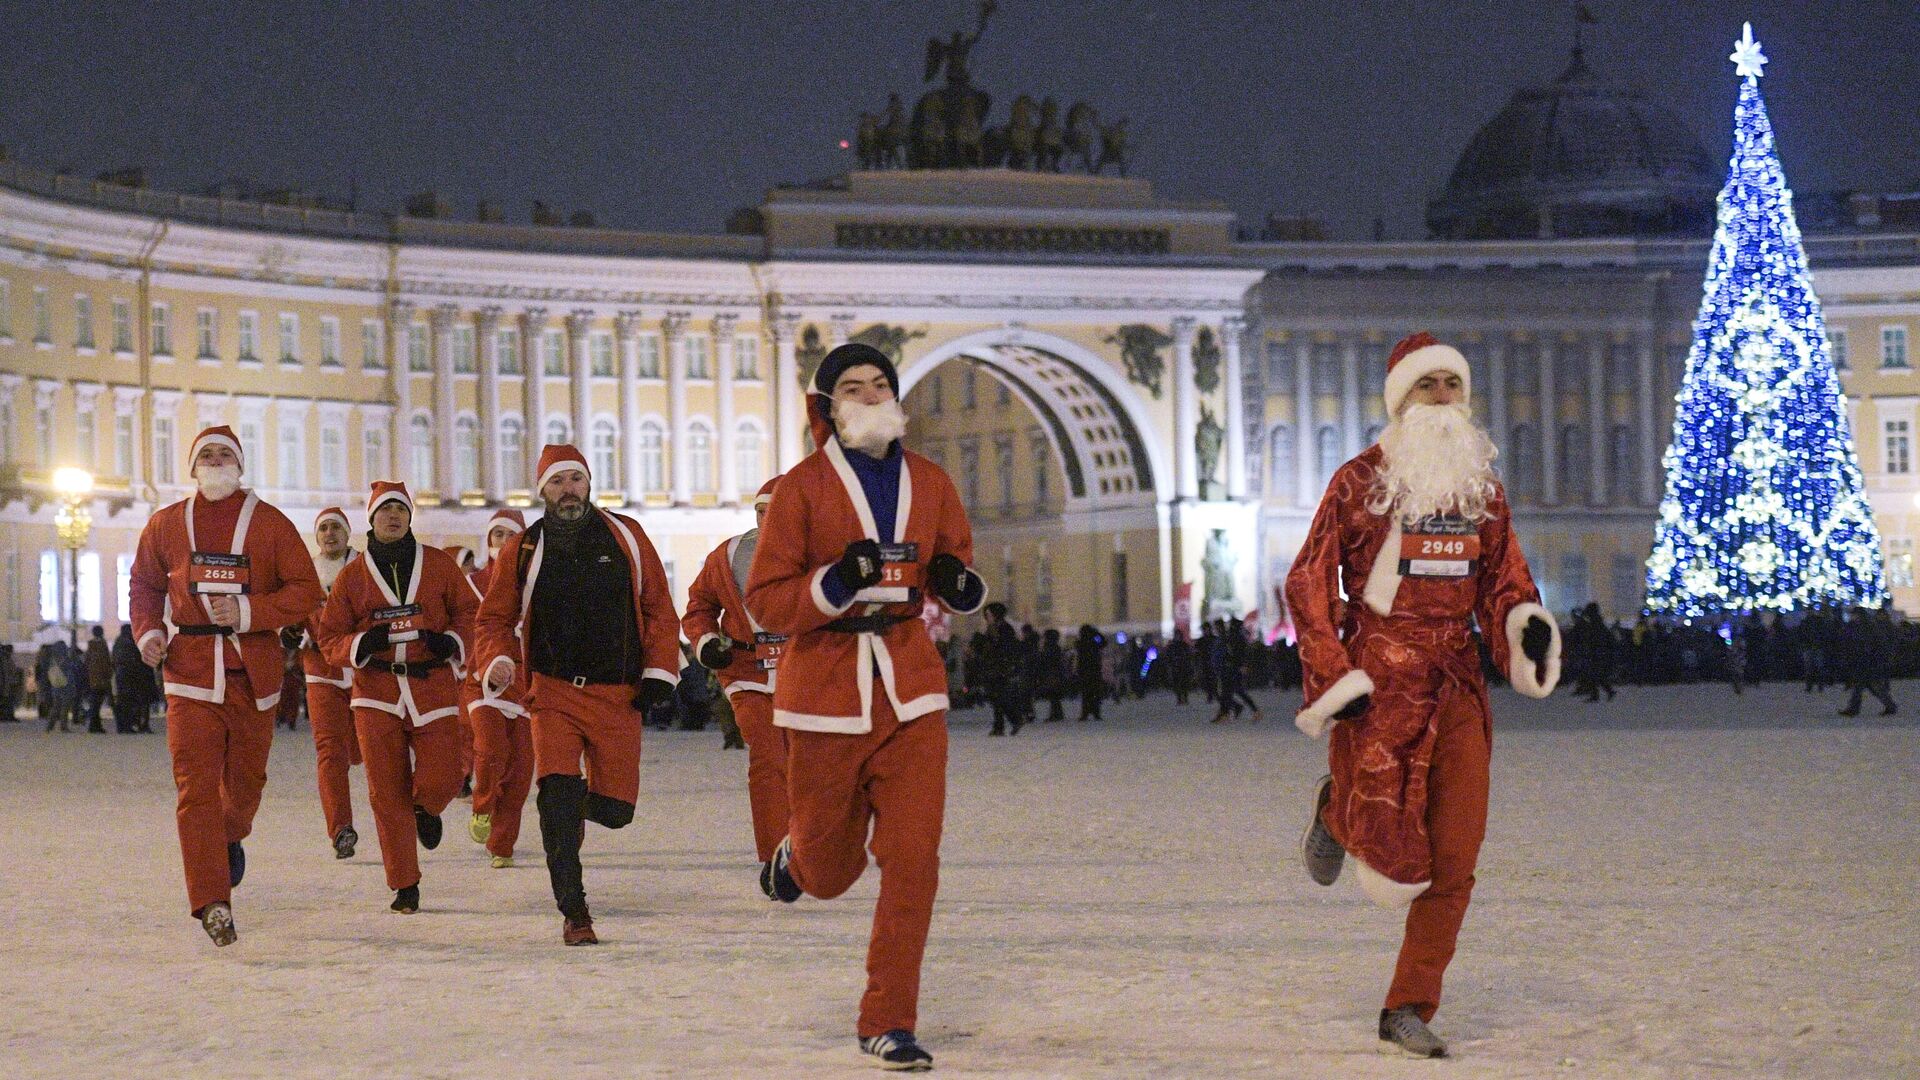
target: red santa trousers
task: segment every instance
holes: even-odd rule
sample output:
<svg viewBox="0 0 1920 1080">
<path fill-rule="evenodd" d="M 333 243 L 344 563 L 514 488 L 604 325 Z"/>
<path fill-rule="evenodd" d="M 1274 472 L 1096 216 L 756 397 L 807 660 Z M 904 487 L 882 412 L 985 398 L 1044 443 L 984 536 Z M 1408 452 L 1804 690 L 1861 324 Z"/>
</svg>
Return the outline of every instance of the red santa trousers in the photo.
<svg viewBox="0 0 1920 1080">
<path fill-rule="evenodd" d="M 229 843 L 247 838 L 266 783 L 268 759 L 274 732 L 275 711 L 253 708 L 256 696 L 245 673 L 237 669 L 226 674 L 226 705 L 167 695 L 166 730 L 178 795 L 176 817 L 191 913 L 199 913 L 207 904 L 231 900 L 227 850 Z"/>
<path fill-rule="evenodd" d="M 748 748 L 748 784 L 751 814 L 757 854 L 760 861 L 767 862 L 789 829 L 788 792 L 788 732 L 773 725 L 772 695 L 760 692 L 743 690 L 730 695 L 729 699 L 739 731 Z"/>
<path fill-rule="evenodd" d="M 409 718 L 365 707 L 352 709 L 365 764 L 371 807 L 374 813 L 388 888 L 397 890 L 420 883 L 414 806 L 419 806 L 438 816 L 459 792 L 463 775 L 459 756 L 459 728 L 456 718 L 450 715 L 416 728 Z"/>
<path fill-rule="evenodd" d="M 511 857 L 521 828 L 523 811 L 531 787 L 534 765 L 531 723 L 527 715 L 509 716 L 494 707 L 479 704 L 478 691 L 469 691 L 470 682 L 462 687 L 463 710 L 473 734 L 473 813 L 492 816 L 491 829 L 486 846 L 491 855 Z"/>
<path fill-rule="evenodd" d="M 921 966 L 938 884 L 939 848 L 943 826 L 948 738 L 943 709 L 901 725 L 877 684 L 870 733 L 848 734 L 788 730 L 793 878 L 807 894 L 826 900 L 843 894 L 865 871 L 869 846 L 882 875 L 867 959 L 868 984 L 861 1001 L 857 1032 L 862 1038 L 916 1027 Z"/>
<path fill-rule="evenodd" d="M 350 688 L 307 681 L 305 688 L 309 719 L 315 745 L 319 795 L 328 838 L 334 837 L 342 829 L 353 825 L 348 769 L 361 761 L 350 701 Z"/>
<path fill-rule="evenodd" d="M 581 776 L 584 757 L 589 792 L 632 805 L 637 801 L 642 715 L 631 707 L 635 689 L 627 684 L 591 684 L 583 686 L 534 673 L 528 697 L 536 777 L 556 775 Z"/>
</svg>

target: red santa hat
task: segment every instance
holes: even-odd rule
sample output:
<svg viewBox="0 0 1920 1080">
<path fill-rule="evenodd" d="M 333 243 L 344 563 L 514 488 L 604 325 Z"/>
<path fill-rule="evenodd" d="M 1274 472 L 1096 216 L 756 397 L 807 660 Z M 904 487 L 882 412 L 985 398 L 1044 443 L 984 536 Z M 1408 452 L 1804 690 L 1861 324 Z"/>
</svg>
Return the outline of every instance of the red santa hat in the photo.
<svg viewBox="0 0 1920 1080">
<path fill-rule="evenodd" d="M 467 560 L 475 557 L 473 550 L 462 545 L 450 545 L 443 549 L 452 557 L 456 565 L 464 570 Z"/>
<path fill-rule="evenodd" d="M 561 471 L 576 469 L 591 478 L 591 473 L 586 459 L 578 448 L 569 444 L 549 444 L 543 448 L 538 463 L 536 483 L 533 488 L 537 492 L 544 488 L 545 484 Z"/>
<path fill-rule="evenodd" d="M 336 519 L 351 533 L 351 524 L 342 508 L 330 506 L 319 512 L 314 521 L 314 529 L 317 531 L 321 524 L 330 518 Z"/>
<path fill-rule="evenodd" d="M 770 504 L 776 486 L 783 474 L 768 479 L 759 489 L 752 502 L 753 507 L 758 508 Z"/>
<path fill-rule="evenodd" d="M 1441 343 L 1429 332 L 1421 331 L 1404 338 L 1394 348 L 1389 356 L 1383 396 L 1389 418 L 1395 416 L 1407 395 L 1420 379 L 1435 372 L 1451 372 L 1462 380 L 1462 400 L 1470 400 L 1470 369 L 1464 356 L 1456 348 Z"/>
<path fill-rule="evenodd" d="M 503 524 L 507 526 L 514 532 L 523 532 L 525 528 L 524 516 L 519 509 L 508 507 L 503 507 L 496 510 L 489 520 L 482 534 L 483 540 L 490 535 L 495 528 Z"/>
<path fill-rule="evenodd" d="M 366 514 L 370 525 L 374 514 L 383 505 L 389 502 L 399 502 L 405 506 L 410 516 L 414 511 L 414 505 L 404 482 L 394 481 L 373 481 L 366 509 Z"/>
<path fill-rule="evenodd" d="M 239 440 L 231 428 L 225 424 L 205 428 L 193 441 L 188 457 L 189 473 L 190 475 L 202 449 L 210 445 L 221 445 L 230 448 L 244 473 L 244 456 Z"/>
</svg>

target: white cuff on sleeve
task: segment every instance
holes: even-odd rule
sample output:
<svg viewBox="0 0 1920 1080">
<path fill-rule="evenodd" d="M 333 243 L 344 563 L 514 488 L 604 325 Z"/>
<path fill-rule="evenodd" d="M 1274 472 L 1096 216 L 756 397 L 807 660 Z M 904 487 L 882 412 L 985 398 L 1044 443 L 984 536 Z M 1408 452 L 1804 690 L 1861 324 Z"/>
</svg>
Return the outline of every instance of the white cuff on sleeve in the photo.
<svg viewBox="0 0 1920 1080">
<path fill-rule="evenodd" d="M 1561 670 L 1561 635 L 1557 623 L 1550 612 L 1538 603 L 1522 603 L 1512 608 L 1506 619 L 1505 632 L 1509 649 L 1508 680 L 1519 693 L 1538 699 L 1548 698 L 1557 685 Z M 1540 667 L 1544 668 L 1544 676 L 1537 674 L 1535 662 L 1526 656 L 1522 648 L 1522 635 L 1528 619 L 1539 616 L 1550 627 L 1551 635 L 1546 658 Z"/>
<path fill-rule="evenodd" d="M 1334 722 L 1334 715 L 1358 698 L 1374 692 L 1375 686 L 1369 675 L 1361 668 L 1353 668 L 1334 683 L 1313 702 L 1296 715 L 1296 727 L 1311 738 L 1319 738 L 1328 731 Z"/>
</svg>

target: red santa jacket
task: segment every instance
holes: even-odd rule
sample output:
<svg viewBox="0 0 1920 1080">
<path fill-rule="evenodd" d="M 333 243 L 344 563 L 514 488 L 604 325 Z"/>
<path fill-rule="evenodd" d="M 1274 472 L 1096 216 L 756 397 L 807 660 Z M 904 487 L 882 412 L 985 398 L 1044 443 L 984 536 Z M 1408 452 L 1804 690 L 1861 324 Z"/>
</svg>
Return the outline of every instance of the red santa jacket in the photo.
<svg viewBox="0 0 1920 1080">
<path fill-rule="evenodd" d="M 741 549 L 743 542 L 757 534 L 750 533 L 728 539 L 710 552 L 689 590 L 689 602 L 681 624 L 682 633 L 693 645 L 696 658 L 708 639 L 723 635 L 735 644 L 734 660 L 717 674 L 726 695 L 744 691 L 773 693 L 776 670 L 763 667 L 756 645 L 756 635 L 772 633 L 754 621 L 743 600 L 745 576 Z M 767 642 L 769 654 L 784 643 Z"/>
<path fill-rule="evenodd" d="M 276 508 L 244 489 L 214 503 L 197 494 L 156 512 L 141 533 L 130 577 L 129 612 L 137 641 L 159 637 L 167 643 L 163 675 L 166 694 L 213 703 L 226 703 L 226 669 L 245 668 L 254 696 L 251 706 L 262 711 L 278 705 L 285 661 L 278 631 L 304 621 L 324 599 L 306 543 L 290 521 Z M 203 577 L 202 588 L 244 588 L 236 596 L 242 614 L 233 634 L 181 634 L 181 628 L 212 626 L 210 593 L 195 592 L 194 578 Z M 212 557 L 195 563 L 194 553 Z"/>
<path fill-rule="evenodd" d="M 306 682 L 322 684 L 342 689 L 350 688 L 352 684 L 351 668 L 330 664 L 321 652 L 318 642 L 318 617 L 321 612 L 317 609 L 302 625 L 302 639 L 299 656 Z M 350 549 L 345 558 L 336 562 L 315 555 L 315 567 L 323 591 L 330 595 L 333 584 L 342 569 L 360 553 Z"/>
<path fill-rule="evenodd" d="M 501 548 L 477 620 L 477 676 L 484 682 L 495 661 L 506 658 L 516 664 L 515 688 L 523 701 L 531 677 L 523 646 L 530 632 L 531 604 L 542 561 L 544 531 L 531 530 L 513 535 Z M 594 506 L 593 511 L 602 515 L 628 558 L 636 627 L 641 635 L 643 678 L 658 679 L 677 686 L 680 663 L 679 624 L 661 560 L 638 521 Z M 523 545 L 533 533 L 539 533 L 527 558 L 524 579 L 519 570 Z"/>
<path fill-rule="evenodd" d="M 476 665 L 470 669 L 460 688 L 461 706 L 468 709 L 481 706 L 494 709 L 509 717 L 519 717 L 527 714 L 517 685 L 510 685 L 498 694 L 491 694 L 486 687 L 482 667 Z M 496 558 L 468 573 L 466 577 L 477 598 L 483 601 L 494 570 L 502 563 Z"/>
<path fill-rule="evenodd" d="M 775 492 L 760 534 L 745 597 L 747 606 L 767 629 L 788 635 L 774 692 L 775 724 L 793 729 L 857 734 L 870 731 L 876 679 L 902 723 L 948 707 L 945 667 L 920 616 L 921 602 L 828 604 L 820 581 L 850 543 L 861 538 L 917 545 L 915 575 L 924 581 L 925 564 L 941 553 L 952 554 L 971 567 L 972 535 L 965 509 L 947 473 L 927 458 L 904 451 L 893 537 L 880 538 L 865 493 L 836 438 L 830 438 L 786 475 Z M 878 613 L 908 617 L 879 632 L 845 633 L 821 628 L 841 616 Z"/>
<path fill-rule="evenodd" d="M 1504 490 L 1497 486 L 1485 519 L 1476 528 L 1480 555 L 1470 576 L 1402 578 L 1401 569 L 1403 528 L 1398 518 L 1376 514 L 1366 507 L 1383 454 L 1376 444 L 1342 466 L 1334 475 L 1287 578 L 1285 595 L 1297 631 L 1304 674 L 1304 707 L 1295 719 L 1300 729 L 1317 738 L 1345 704 L 1376 690 L 1377 674 L 1362 669 L 1358 655 L 1349 655 L 1354 623 L 1347 605 L 1357 602 L 1388 625 L 1408 619 L 1464 624 L 1469 617 L 1477 618 L 1498 667 L 1507 672 L 1515 688 L 1532 697 L 1546 697 L 1558 681 L 1560 644 L 1557 624 L 1538 601 L 1538 593 L 1513 530 Z M 1554 631 L 1543 673 L 1520 652 L 1520 636 L 1529 616 L 1541 616 Z"/>
<path fill-rule="evenodd" d="M 319 618 L 319 641 L 327 662 L 353 668 L 352 707 L 374 709 L 410 719 L 415 727 L 458 713 L 458 684 L 470 652 L 478 599 L 451 555 L 415 540 L 412 572 L 403 593 L 396 593 L 377 571 L 371 556 L 359 556 L 341 570 Z M 360 639 L 380 621 L 392 622 L 386 611 L 417 604 L 419 613 L 406 617 L 416 629 L 453 635 L 458 645 L 447 663 L 418 674 L 392 672 L 389 663 L 428 663 L 434 658 L 421 641 L 401 642 L 363 659 L 358 655 Z"/>
</svg>

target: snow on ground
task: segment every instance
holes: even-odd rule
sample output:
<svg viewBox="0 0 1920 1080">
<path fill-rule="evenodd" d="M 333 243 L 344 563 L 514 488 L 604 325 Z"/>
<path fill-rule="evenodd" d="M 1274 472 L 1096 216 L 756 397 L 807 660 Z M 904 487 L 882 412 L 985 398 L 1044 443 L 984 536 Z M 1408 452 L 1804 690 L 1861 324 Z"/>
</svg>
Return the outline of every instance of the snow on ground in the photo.
<svg viewBox="0 0 1920 1080">
<path fill-rule="evenodd" d="M 1051 1076 L 1906 1077 L 1920 1075 L 1913 995 L 1920 968 L 1914 882 L 1920 827 L 1916 686 L 1899 686 L 1907 714 L 1840 720 L 1836 700 L 1784 687 L 1627 689 L 1610 705 L 1496 695 L 1493 808 L 1478 884 L 1437 1024 L 1457 1060 L 1438 1064 L 1377 1056 L 1374 1023 L 1399 938 L 1399 919 L 1364 902 L 1349 877 L 1330 890 L 1311 885 L 1296 862 L 1305 802 L 1325 754 L 1286 723 L 1295 702 L 1268 692 L 1265 724 L 1214 727 L 1162 696 L 1116 709 L 1107 724 L 1042 724 L 1013 739 L 988 739 L 981 712 L 956 716 L 941 896 L 926 968 L 919 1031 L 943 1075 Z M 876 874 L 838 901 L 769 905 L 756 890 L 740 753 L 721 753 L 716 733 L 647 733 L 639 815 L 623 833 L 590 830 L 586 866 L 601 948 L 563 949 L 530 819 L 516 868 L 495 872 L 465 836 L 465 805 L 450 807 L 446 842 L 424 858 L 423 913 L 390 915 L 360 771 L 354 772 L 360 855 L 337 864 L 322 833 L 308 732 L 280 733 L 236 908 L 241 942 L 217 951 L 185 911 L 164 738 L 45 733 L 32 723 L 0 728 L 0 1075 L 26 1077 L 868 1076 L 851 1038 Z"/>
</svg>

